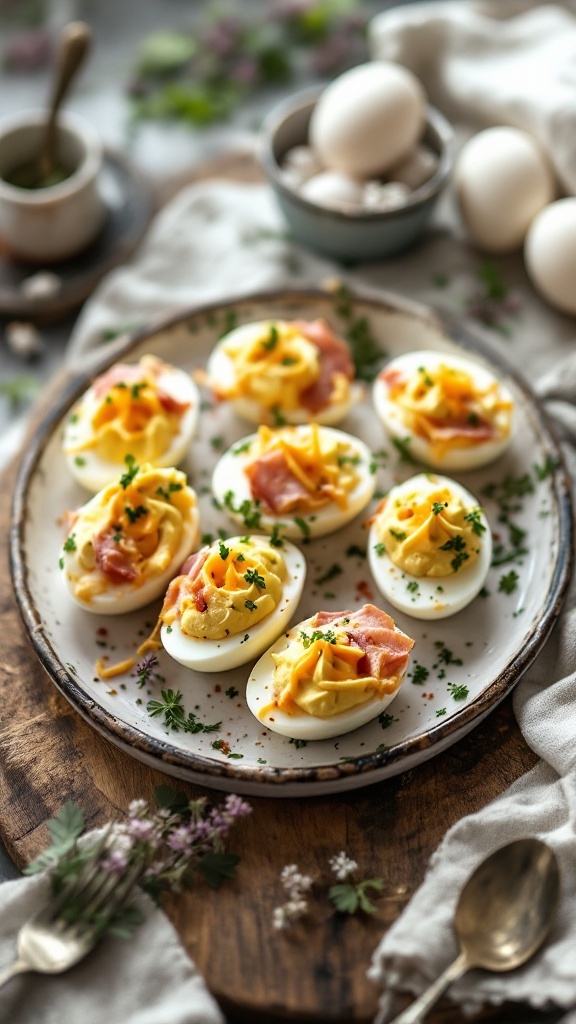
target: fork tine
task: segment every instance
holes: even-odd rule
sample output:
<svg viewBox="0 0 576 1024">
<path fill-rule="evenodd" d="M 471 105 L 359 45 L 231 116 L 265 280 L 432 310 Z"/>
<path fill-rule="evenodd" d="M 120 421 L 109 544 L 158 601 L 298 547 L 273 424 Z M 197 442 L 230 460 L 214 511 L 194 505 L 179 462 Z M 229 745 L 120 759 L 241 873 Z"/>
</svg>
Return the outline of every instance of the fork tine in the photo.
<svg viewBox="0 0 576 1024">
<path fill-rule="evenodd" d="M 94 921 L 94 916 L 101 910 L 105 908 L 106 912 L 106 922 L 110 921 L 131 896 L 141 877 L 144 869 L 141 864 L 136 863 L 124 876 L 106 876 L 107 885 L 102 886 L 92 899 L 83 909 L 81 918 L 69 926 L 67 930 L 79 935 L 99 928 L 100 924 Z"/>
</svg>

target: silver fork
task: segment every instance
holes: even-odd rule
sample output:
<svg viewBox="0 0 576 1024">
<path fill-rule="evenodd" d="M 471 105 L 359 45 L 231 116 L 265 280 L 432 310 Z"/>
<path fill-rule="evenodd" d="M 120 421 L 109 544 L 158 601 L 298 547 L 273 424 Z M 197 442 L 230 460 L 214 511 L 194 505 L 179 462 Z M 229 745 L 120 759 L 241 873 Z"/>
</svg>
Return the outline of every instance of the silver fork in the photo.
<svg viewBox="0 0 576 1024">
<path fill-rule="evenodd" d="M 66 971 L 80 961 L 96 946 L 107 925 L 130 898 L 142 875 L 143 866 L 137 862 L 122 876 L 107 874 L 100 866 L 99 859 L 108 837 L 106 832 L 75 880 L 44 908 L 23 924 L 17 936 L 17 959 L 0 970 L 0 987 L 17 974 L 32 971 L 49 974 L 58 974 Z M 82 914 L 72 921 L 66 919 L 63 912 L 72 899 Z"/>
</svg>

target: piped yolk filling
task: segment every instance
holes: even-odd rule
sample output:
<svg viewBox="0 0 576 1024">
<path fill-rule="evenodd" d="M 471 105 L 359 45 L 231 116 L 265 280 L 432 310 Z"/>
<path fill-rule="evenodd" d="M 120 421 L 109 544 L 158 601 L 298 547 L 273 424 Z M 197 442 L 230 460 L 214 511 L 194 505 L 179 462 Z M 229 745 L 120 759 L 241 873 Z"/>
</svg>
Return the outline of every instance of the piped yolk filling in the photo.
<svg viewBox="0 0 576 1024">
<path fill-rule="evenodd" d="M 485 528 L 481 522 L 479 508 L 467 508 L 456 494 L 445 488 L 441 488 L 434 492 L 425 494 L 418 491 L 391 500 L 386 498 L 375 520 L 375 529 L 379 542 L 383 544 L 387 555 L 398 568 L 411 575 L 421 577 L 443 577 L 453 575 L 463 568 L 472 565 L 478 557 L 482 534 Z"/>
<path fill-rule="evenodd" d="M 373 699 L 394 692 L 400 684 L 401 676 L 397 673 L 383 679 L 359 674 L 358 665 L 365 654 L 361 649 L 349 643 L 344 633 L 337 636 L 336 644 L 324 639 L 316 639 L 306 649 L 300 640 L 294 639 L 282 653 L 272 655 L 275 665 L 273 683 L 276 707 L 288 714 L 306 713 L 319 718 L 330 718 Z M 272 709 L 268 706 L 260 711 L 261 718 Z"/>
<path fill-rule="evenodd" d="M 66 568 L 77 598 L 87 602 L 97 595 L 112 590 L 116 586 L 128 583 L 135 588 L 166 570 L 178 550 L 195 504 L 194 493 L 187 487 L 185 474 L 171 468 L 163 470 L 142 465 L 127 484 L 113 483 L 101 491 L 94 502 L 74 516 L 65 550 L 70 552 Z"/>
<path fill-rule="evenodd" d="M 169 397 L 158 384 L 167 366 L 153 356 L 143 356 L 138 367 L 132 366 L 113 370 L 124 369 L 124 379 L 116 372 L 109 374 L 110 386 L 102 391 L 97 382 L 90 395 L 75 413 L 81 422 L 86 417 L 89 426 L 80 423 L 78 441 L 72 442 L 65 448 L 68 455 L 94 450 L 101 458 L 120 463 L 128 452 L 140 462 L 152 463 L 166 452 L 180 428 L 183 414 L 190 405 Z"/>
<path fill-rule="evenodd" d="M 408 377 L 398 370 L 383 371 L 383 379 L 388 385 L 388 399 L 398 406 L 408 429 L 440 450 L 472 446 L 492 440 L 499 441 L 508 437 L 511 428 L 512 402 L 505 397 L 498 382 L 494 381 L 483 388 L 479 387 L 472 376 L 464 371 L 445 364 L 432 368 L 423 366 Z"/>
<path fill-rule="evenodd" d="M 261 328 L 250 341 L 243 339 L 233 339 L 223 345 L 223 352 L 234 362 L 235 382 L 224 387 L 216 381 L 214 386 L 217 396 L 223 398 L 250 398 L 268 410 L 280 405 L 283 410 L 291 410 L 300 407 L 300 395 L 317 380 L 320 374 L 320 355 L 317 347 L 305 337 L 295 325 L 282 321 L 262 322 Z"/>
</svg>

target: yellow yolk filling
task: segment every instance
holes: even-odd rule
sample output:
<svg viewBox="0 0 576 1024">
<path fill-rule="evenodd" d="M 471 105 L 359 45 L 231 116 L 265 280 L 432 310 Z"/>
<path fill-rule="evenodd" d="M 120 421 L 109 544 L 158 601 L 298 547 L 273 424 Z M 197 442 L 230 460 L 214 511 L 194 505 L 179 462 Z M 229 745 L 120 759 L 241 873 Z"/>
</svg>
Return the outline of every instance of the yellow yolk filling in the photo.
<svg viewBox="0 0 576 1024">
<path fill-rule="evenodd" d="M 355 467 L 360 460 L 358 453 L 350 444 L 335 439 L 314 422 L 306 431 L 288 427 L 273 430 L 265 426 L 260 426 L 255 454 L 256 458 L 277 450 L 282 452 L 287 466 L 307 491 L 307 496 L 301 498 L 298 504 L 298 510 L 311 511 L 333 501 L 343 510 L 348 504 L 348 496 L 358 483 L 359 475 Z"/>
<path fill-rule="evenodd" d="M 314 639 L 306 648 L 302 637 L 293 640 L 282 653 L 272 655 L 275 665 L 273 681 L 276 707 L 289 714 L 296 714 L 301 711 L 319 718 L 330 718 L 377 697 L 394 692 L 400 684 L 401 677 L 398 673 L 381 680 L 370 676 L 359 676 L 357 666 L 364 654 L 361 649 L 349 644 L 346 634 L 336 634 L 336 644 L 324 639 Z M 268 706 L 262 713 L 270 711 Z"/>
<path fill-rule="evenodd" d="M 235 384 L 223 389 L 218 382 L 214 382 L 216 393 L 223 398 L 249 398 L 268 409 L 278 406 L 287 411 L 300 407 L 300 394 L 318 379 L 320 372 L 320 355 L 317 347 L 305 337 L 295 325 L 282 321 L 262 322 L 259 331 L 249 340 L 241 338 L 223 343 L 223 352 L 234 362 Z M 344 375 L 337 375 L 343 379 L 338 381 L 338 390 L 347 391 L 348 383 Z"/>
<path fill-rule="evenodd" d="M 66 447 L 67 455 L 93 450 L 101 458 L 121 463 L 127 453 L 132 454 L 138 462 L 153 462 L 164 454 L 179 431 L 183 412 L 169 411 L 161 404 L 158 388 L 158 379 L 167 366 L 154 356 L 143 356 L 139 364 L 143 371 L 138 381 L 131 383 L 118 382 L 111 385 L 106 394 L 97 399 L 93 394 L 77 409 L 76 414 L 80 420 L 84 417 L 89 418 L 89 431 L 79 441 Z"/>
<path fill-rule="evenodd" d="M 479 553 L 483 528 L 479 521 L 479 509 L 467 508 L 458 496 L 445 487 L 424 495 L 419 490 L 385 502 L 375 521 L 375 528 L 379 541 L 384 545 L 387 555 L 396 566 L 410 575 L 421 577 L 445 577 L 473 564 Z"/>
<path fill-rule="evenodd" d="M 183 538 L 184 529 L 196 504 L 194 493 L 187 485 L 185 474 L 172 468 L 158 469 L 145 465 L 140 467 L 125 487 L 119 482 L 110 484 L 99 493 L 90 505 L 77 514 L 65 547 L 72 555 L 66 566 L 77 598 L 88 603 L 96 595 L 113 589 L 116 584 L 98 568 L 96 538 L 107 536 L 118 552 L 122 554 L 136 574 L 130 585 L 136 589 L 149 579 L 164 572 L 176 554 Z"/>
<path fill-rule="evenodd" d="M 389 400 L 401 408 L 406 426 L 415 434 L 430 441 L 442 449 L 470 446 L 487 441 L 485 437 L 476 438 L 463 430 L 458 436 L 458 427 L 474 427 L 484 423 L 492 428 L 493 436 L 489 439 L 499 441 L 504 439 L 510 434 L 513 402 L 505 397 L 498 382 L 494 381 L 483 388 L 479 387 L 470 373 L 446 364 L 441 364 L 433 368 L 422 366 L 406 380 L 392 381 L 389 391 Z M 447 439 L 435 437 L 435 429 L 439 426 L 454 427 L 454 435 Z"/>
<path fill-rule="evenodd" d="M 179 577 L 171 584 L 178 593 L 178 599 L 173 602 L 169 594 L 161 615 L 162 622 L 168 626 L 179 616 L 182 633 L 194 638 L 216 640 L 247 631 L 276 609 L 282 599 L 283 585 L 287 572 L 283 557 L 277 550 L 265 544 L 249 541 L 217 544 L 212 546 L 198 576 L 192 583 L 195 592 L 187 594 L 186 577 Z M 195 594 L 202 595 L 197 602 Z"/>
</svg>

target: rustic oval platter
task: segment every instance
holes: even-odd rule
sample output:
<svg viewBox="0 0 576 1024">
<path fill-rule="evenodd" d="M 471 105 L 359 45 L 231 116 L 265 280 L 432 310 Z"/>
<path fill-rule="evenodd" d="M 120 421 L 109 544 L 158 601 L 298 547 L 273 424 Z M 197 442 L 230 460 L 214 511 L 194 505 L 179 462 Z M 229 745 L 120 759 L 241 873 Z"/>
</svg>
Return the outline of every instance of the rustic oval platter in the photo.
<svg viewBox="0 0 576 1024">
<path fill-rule="evenodd" d="M 98 617 L 75 606 L 66 592 L 57 567 L 63 540 L 62 515 L 86 501 L 88 495 L 67 474 L 60 439 L 71 406 L 89 383 L 88 375 L 75 379 L 35 437 L 21 467 L 14 496 L 11 547 L 13 581 L 18 604 L 34 650 L 54 683 L 83 717 L 105 737 L 140 760 L 171 775 L 218 789 L 274 797 L 310 796 L 362 787 L 405 771 L 447 748 L 481 721 L 512 688 L 540 651 L 557 617 L 569 577 L 572 550 L 570 490 L 560 451 L 545 415 L 528 387 L 497 355 L 456 324 L 427 309 L 388 294 L 353 294 L 332 286 L 324 291 L 290 291 L 249 296 L 187 312 L 128 338 L 104 358 L 97 373 L 119 359 L 134 361 L 148 351 L 193 373 L 204 366 L 214 343 L 235 324 L 270 318 L 311 319 L 322 315 L 348 341 L 365 378 L 375 374 L 387 359 L 416 348 L 463 353 L 489 366 L 512 391 L 518 407 L 513 445 L 497 462 L 480 470 L 451 474 L 476 496 L 487 514 L 495 539 L 494 562 L 482 595 L 460 613 L 437 622 L 418 620 L 387 607 L 370 574 L 366 557 L 367 531 L 364 522 L 377 502 L 340 532 L 301 544 L 309 570 L 296 621 L 323 609 L 342 610 L 373 601 L 392 613 L 398 626 L 416 640 L 408 676 L 386 714 L 354 732 L 335 739 L 304 743 L 268 732 L 248 711 L 243 696 L 251 664 L 221 674 L 191 672 L 160 652 L 158 665 L 142 687 L 135 670 L 105 683 L 95 673 L 96 660 L 104 654 L 112 663 L 132 656 L 157 619 L 160 602 L 125 616 Z M 183 466 L 199 496 L 203 533 L 233 535 L 238 530 L 212 499 L 209 480 L 219 453 L 252 430 L 223 403 L 215 404 L 204 395 L 198 435 Z M 378 494 L 423 468 L 413 466 L 387 439 L 375 416 L 367 383 L 365 398 L 348 415 L 341 428 L 364 439 L 373 452 Z M 203 730 L 192 733 L 171 729 L 148 712 L 148 701 L 160 699 L 163 688 L 177 693 L 186 714 L 192 711 Z"/>
</svg>

